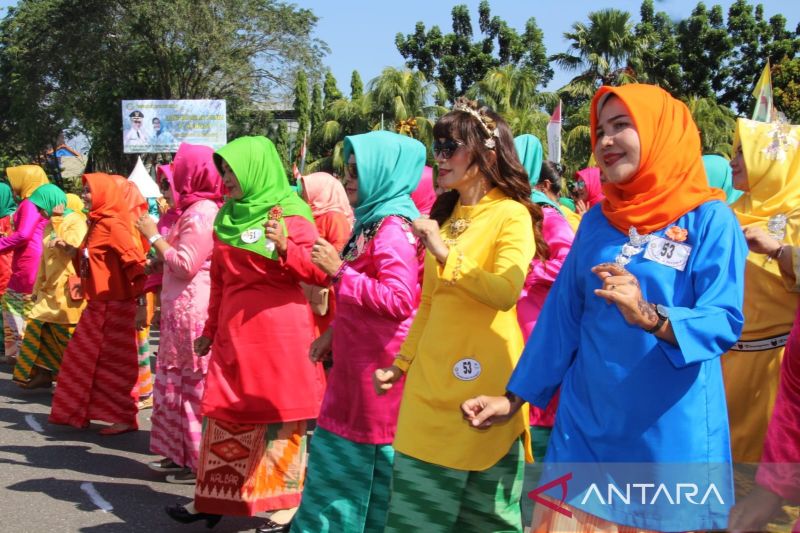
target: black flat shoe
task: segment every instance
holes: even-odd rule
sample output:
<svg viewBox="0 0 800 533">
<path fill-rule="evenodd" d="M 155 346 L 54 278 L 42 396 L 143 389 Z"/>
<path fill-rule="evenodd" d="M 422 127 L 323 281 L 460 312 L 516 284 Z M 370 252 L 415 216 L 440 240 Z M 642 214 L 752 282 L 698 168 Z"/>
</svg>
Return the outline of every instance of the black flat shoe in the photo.
<svg viewBox="0 0 800 533">
<path fill-rule="evenodd" d="M 289 531 L 291 525 L 291 521 L 285 524 L 280 524 L 268 518 L 263 524 L 256 528 L 255 533 L 284 533 Z"/>
<path fill-rule="evenodd" d="M 206 520 L 206 527 L 210 529 L 216 526 L 222 518 L 222 515 L 207 513 L 189 513 L 184 506 L 177 504 L 176 505 L 165 507 L 166 513 L 174 520 L 180 523 L 187 524 L 200 520 Z"/>
</svg>

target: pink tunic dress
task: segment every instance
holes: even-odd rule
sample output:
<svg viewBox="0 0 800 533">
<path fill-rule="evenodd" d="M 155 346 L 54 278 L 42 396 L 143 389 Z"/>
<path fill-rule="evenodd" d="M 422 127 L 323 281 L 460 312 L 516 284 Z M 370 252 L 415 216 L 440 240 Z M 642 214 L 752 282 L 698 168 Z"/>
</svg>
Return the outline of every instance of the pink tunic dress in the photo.
<svg viewBox="0 0 800 533">
<path fill-rule="evenodd" d="M 346 439 L 359 443 L 383 445 L 393 442 L 402 390 L 401 383 L 396 384 L 386 395 L 378 396 L 374 391 L 372 377 L 375 369 L 390 366 L 407 334 L 419 303 L 420 293 L 417 243 L 410 230 L 410 225 L 400 217 L 390 216 L 385 219 L 376 234 L 357 258 L 346 264 L 336 287 L 337 314 L 333 326 L 333 366 L 328 377 L 328 384 L 318 422 L 319 426 Z"/>
<path fill-rule="evenodd" d="M 12 272 L 8 285 L 8 289 L 21 294 L 31 294 L 37 274 L 42 252 L 43 232 L 48 220 L 40 215 L 35 205 L 28 199 L 23 199 L 13 217 L 14 232 L 10 235 L 0 238 L 0 253 L 10 250 L 14 251 L 12 261 Z"/>
<path fill-rule="evenodd" d="M 574 234 L 566 219 L 554 209 L 549 207 L 542 207 L 544 217 L 542 227 L 543 237 L 549 247 L 550 258 L 544 262 L 534 257 L 517 305 L 518 321 L 526 342 L 534 328 L 548 293 L 560 270 L 573 242 Z M 531 425 L 553 427 L 558 401 L 557 394 L 544 411 L 531 405 L 530 418 Z"/>
<path fill-rule="evenodd" d="M 170 230 L 167 241 L 171 246 L 164 255 L 161 301 L 161 335 L 156 370 L 155 393 L 150 446 L 152 452 L 164 456 L 185 467 L 196 469 L 199 455 L 202 425 L 200 408 L 209 356 L 199 357 L 193 351 L 194 340 L 201 335 L 207 318 L 210 293 L 210 268 L 213 245 L 213 223 L 219 208 L 214 201 L 200 200 L 184 211 Z"/>
</svg>

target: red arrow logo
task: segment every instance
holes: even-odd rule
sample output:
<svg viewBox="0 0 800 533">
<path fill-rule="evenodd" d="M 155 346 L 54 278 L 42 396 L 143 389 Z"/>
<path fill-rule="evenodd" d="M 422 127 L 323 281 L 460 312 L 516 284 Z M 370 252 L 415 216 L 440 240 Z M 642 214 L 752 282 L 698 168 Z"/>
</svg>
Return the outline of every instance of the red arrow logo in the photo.
<svg viewBox="0 0 800 533">
<path fill-rule="evenodd" d="M 537 488 L 528 493 L 528 497 L 537 503 L 545 506 L 552 510 L 562 514 L 571 519 L 573 514 L 563 505 L 567 496 L 567 482 L 573 478 L 572 473 L 568 473 Z M 556 486 L 561 486 L 561 499 L 558 505 L 547 499 L 539 495 Z"/>
</svg>

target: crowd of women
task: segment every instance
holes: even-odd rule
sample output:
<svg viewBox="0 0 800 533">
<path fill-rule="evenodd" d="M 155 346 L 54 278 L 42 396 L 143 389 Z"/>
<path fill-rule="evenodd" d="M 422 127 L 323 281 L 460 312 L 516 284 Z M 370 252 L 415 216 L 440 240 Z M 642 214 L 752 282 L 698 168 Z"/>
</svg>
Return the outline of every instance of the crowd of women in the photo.
<svg viewBox="0 0 800 533">
<path fill-rule="evenodd" d="M 129 179 L 101 173 L 84 174 L 82 200 L 48 183 L 42 168 L 30 165 L 6 169 L 10 187 L 0 183 L 0 273 L 6 361 L 14 365 L 13 378 L 22 388 L 55 387 L 50 422 L 88 429 L 92 421 L 106 422 L 99 433 L 114 435 L 138 429 L 137 410 L 153 405 L 149 468 L 167 474 L 166 481 L 194 485 L 194 500 L 165 508 L 176 522 L 215 525 L 225 515 L 270 514 L 257 532 L 520 532 L 531 520 L 521 512 L 522 493 L 560 473 L 557 468 L 526 478 L 526 461 L 554 465 L 643 465 L 654 487 L 672 478 L 667 465 L 691 465 L 698 478 L 717 481 L 718 501 L 689 508 L 618 499 L 594 505 L 581 489 L 543 494 L 533 513 L 531 531 L 758 531 L 785 500 L 800 502 L 800 323 L 796 298 L 785 291 L 800 290 L 800 126 L 738 120 L 732 161 L 701 153 L 700 135 L 686 106 L 658 87 L 636 84 L 601 88 L 591 102 L 591 133 L 595 165 L 575 174 L 572 200 L 564 197 L 560 166 L 543 160 L 542 144 L 533 134 L 514 137 L 501 115 L 462 98 L 434 126 L 435 181 L 422 142 L 383 130 L 344 138 L 344 181 L 325 173 L 309 174 L 290 186 L 274 145 L 264 137 L 240 137 L 218 150 L 183 143 L 170 164 L 158 167 L 154 184 L 143 168 Z M 732 461 L 760 463 L 754 490 L 734 507 Z M 160 327 L 160 343 L 151 376 L 147 327 Z"/>
</svg>

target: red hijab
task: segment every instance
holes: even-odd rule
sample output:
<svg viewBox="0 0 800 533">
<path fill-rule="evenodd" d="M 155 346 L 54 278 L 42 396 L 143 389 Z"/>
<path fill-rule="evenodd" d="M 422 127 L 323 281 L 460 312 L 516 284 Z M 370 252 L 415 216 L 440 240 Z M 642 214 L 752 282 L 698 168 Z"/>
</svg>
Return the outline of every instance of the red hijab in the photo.
<svg viewBox="0 0 800 533">
<path fill-rule="evenodd" d="M 433 168 L 426 165 L 423 169 L 420 181 L 416 189 L 411 195 L 412 200 L 422 215 L 429 215 L 433 205 L 437 198 L 433 182 Z"/>
<path fill-rule="evenodd" d="M 641 157 L 639 167 L 633 177 L 624 183 L 605 183 L 601 186 L 606 199 L 602 202 L 602 211 L 614 227 L 627 234 L 630 227 L 634 227 L 643 235 L 662 229 L 705 202 L 716 199 L 725 201 L 724 191 L 709 187 L 702 159 L 700 135 L 687 106 L 662 89 L 651 85 L 631 84 L 618 87 L 602 86 L 592 98 L 590 115 L 592 147 L 597 143 L 598 104 L 610 94 L 617 95 L 627 108 L 638 131 L 641 147 Z"/>
</svg>

